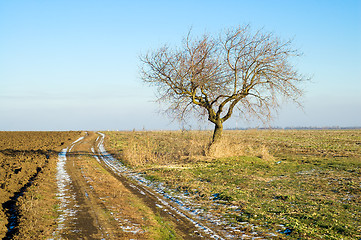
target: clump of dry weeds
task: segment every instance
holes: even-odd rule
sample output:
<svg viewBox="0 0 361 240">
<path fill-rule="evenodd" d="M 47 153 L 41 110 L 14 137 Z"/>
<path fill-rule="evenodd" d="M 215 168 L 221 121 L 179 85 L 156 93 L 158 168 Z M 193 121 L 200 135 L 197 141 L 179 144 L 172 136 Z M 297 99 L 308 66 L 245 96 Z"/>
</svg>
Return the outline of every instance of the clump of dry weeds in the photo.
<svg viewBox="0 0 361 240">
<path fill-rule="evenodd" d="M 111 149 L 117 151 L 121 150 L 121 157 L 128 165 L 136 167 L 143 166 L 148 164 L 167 165 L 186 163 L 190 161 L 194 162 L 199 160 L 235 156 L 253 156 L 258 157 L 266 161 L 274 161 L 274 158 L 267 148 L 264 144 L 255 144 L 248 141 L 244 134 L 240 131 L 236 133 L 225 131 L 224 137 L 217 143 L 211 146 L 210 144 L 212 133 L 209 131 L 142 131 L 138 132 L 108 132 Z"/>
<path fill-rule="evenodd" d="M 205 156 L 207 145 L 208 135 L 203 132 L 198 133 L 181 131 L 174 132 L 168 131 L 161 131 L 157 132 L 130 132 L 122 133 L 124 142 L 117 142 L 113 143 L 114 147 L 122 145 L 122 157 L 126 162 L 132 166 L 140 166 L 146 164 L 158 164 L 162 165 L 178 163 L 194 158 L 196 156 Z"/>
<path fill-rule="evenodd" d="M 248 156 L 257 157 L 262 159 L 266 161 L 274 161 L 275 159 L 269 151 L 267 146 L 263 144 L 252 144 L 250 143 L 239 135 L 229 133 L 224 136 L 220 141 L 209 147 L 207 152 L 209 157 L 216 158 L 226 157 L 239 156 Z"/>
</svg>

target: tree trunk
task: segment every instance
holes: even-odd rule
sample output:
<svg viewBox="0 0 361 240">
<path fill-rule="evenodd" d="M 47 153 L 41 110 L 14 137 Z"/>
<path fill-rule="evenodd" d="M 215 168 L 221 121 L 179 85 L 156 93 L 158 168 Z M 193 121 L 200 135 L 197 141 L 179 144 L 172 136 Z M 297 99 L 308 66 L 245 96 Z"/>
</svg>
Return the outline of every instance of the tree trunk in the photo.
<svg viewBox="0 0 361 240">
<path fill-rule="evenodd" d="M 212 141 L 211 145 L 212 145 L 220 140 L 223 132 L 223 125 L 220 121 L 220 123 L 215 123 L 215 127 L 214 129 Z"/>
</svg>

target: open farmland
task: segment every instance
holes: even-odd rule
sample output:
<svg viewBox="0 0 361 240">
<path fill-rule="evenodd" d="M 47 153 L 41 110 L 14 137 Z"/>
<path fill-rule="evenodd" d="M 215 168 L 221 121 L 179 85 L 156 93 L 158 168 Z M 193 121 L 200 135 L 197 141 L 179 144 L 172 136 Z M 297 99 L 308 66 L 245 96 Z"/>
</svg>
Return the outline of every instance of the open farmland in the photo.
<svg viewBox="0 0 361 240">
<path fill-rule="evenodd" d="M 0 235 L 2 239 L 222 239 L 360 239 L 361 232 L 361 130 L 296 131 L 290 130 L 249 130 L 245 131 L 225 131 L 223 140 L 209 150 L 208 145 L 212 133 L 207 131 L 108 132 L 0 132 L 0 197 L 1 202 L 0 221 Z"/>
<path fill-rule="evenodd" d="M 0 233 L 2 239 L 207 239 L 214 238 L 223 239 L 218 234 L 218 229 L 210 229 L 205 221 L 194 219 L 176 204 L 155 190 L 145 184 L 147 180 L 141 178 L 105 151 L 104 144 L 104 134 L 91 132 L 3 132 L 1 146 L 1 219 L 1 229 Z"/>
<path fill-rule="evenodd" d="M 217 225 L 234 233 L 236 229 L 242 237 L 263 236 L 267 238 L 304 239 L 361 239 L 361 130 L 304 130 L 300 131 L 290 130 L 249 130 L 247 131 L 226 131 L 222 142 L 209 152 L 206 148 L 212 134 L 206 131 L 150 132 L 107 132 L 106 145 L 109 152 L 149 180 L 166 186 L 170 195 L 178 196 L 192 211 L 206 219 L 210 215 L 223 220 Z"/>
<path fill-rule="evenodd" d="M 55 198 L 57 190 L 55 175 L 56 171 L 56 165 L 59 151 L 80 135 L 80 132 L 0 132 L 0 238 L 8 239 L 24 239 L 49 237 L 56 227 L 57 211 L 57 202 Z"/>
</svg>

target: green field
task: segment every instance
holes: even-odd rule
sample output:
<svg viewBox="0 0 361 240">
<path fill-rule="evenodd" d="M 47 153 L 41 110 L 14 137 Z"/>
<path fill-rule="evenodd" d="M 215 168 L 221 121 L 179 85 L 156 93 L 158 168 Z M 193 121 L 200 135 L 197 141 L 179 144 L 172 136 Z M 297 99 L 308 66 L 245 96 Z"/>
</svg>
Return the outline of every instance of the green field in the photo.
<svg viewBox="0 0 361 240">
<path fill-rule="evenodd" d="M 127 165 L 136 171 L 144 173 L 147 179 L 164 182 L 168 187 L 191 197 L 207 211 L 220 215 L 231 225 L 250 223 L 244 225 L 243 230 L 256 226 L 257 233 L 272 232 L 277 234 L 276 238 L 297 239 L 361 239 L 361 130 L 247 130 L 245 131 L 225 131 L 223 141 L 209 151 L 208 144 L 211 138 L 211 132 L 205 131 L 121 132 L 107 132 L 107 148 Z M 248 229 L 250 233 L 255 229 Z"/>
</svg>

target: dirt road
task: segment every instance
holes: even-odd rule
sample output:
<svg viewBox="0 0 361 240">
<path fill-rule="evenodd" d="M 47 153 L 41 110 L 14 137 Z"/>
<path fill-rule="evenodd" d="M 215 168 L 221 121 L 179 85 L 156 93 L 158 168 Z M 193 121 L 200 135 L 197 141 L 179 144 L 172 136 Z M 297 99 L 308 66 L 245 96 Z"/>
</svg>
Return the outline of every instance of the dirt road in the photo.
<svg viewBox="0 0 361 240">
<path fill-rule="evenodd" d="M 132 172 L 106 152 L 103 144 L 105 135 L 101 133 L 87 132 L 83 136 L 62 151 L 59 155 L 57 182 L 59 191 L 58 196 L 61 202 L 58 228 L 54 235 L 56 239 L 186 239 L 225 239 L 220 233 L 210 227 L 211 225 L 197 218 L 190 212 L 182 208 L 182 204 L 172 199 L 166 194 L 158 191 L 147 186 L 147 180 L 139 175 Z"/>
</svg>

